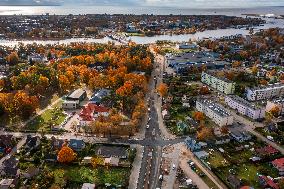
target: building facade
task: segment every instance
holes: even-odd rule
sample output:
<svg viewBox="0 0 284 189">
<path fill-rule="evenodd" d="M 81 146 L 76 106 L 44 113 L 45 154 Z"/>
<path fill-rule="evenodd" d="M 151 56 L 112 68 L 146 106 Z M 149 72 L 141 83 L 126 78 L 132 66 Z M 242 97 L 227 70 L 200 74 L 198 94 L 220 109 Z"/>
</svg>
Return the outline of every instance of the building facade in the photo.
<svg viewBox="0 0 284 189">
<path fill-rule="evenodd" d="M 284 85 L 282 84 L 275 84 L 273 85 L 268 85 L 267 87 L 261 88 L 251 88 L 247 89 L 246 94 L 248 100 L 251 101 L 255 101 L 260 100 L 269 99 L 277 97 L 282 97 L 284 94 Z"/>
<path fill-rule="evenodd" d="M 202 71 L 201 82 L 205 84 L 206 84 L 215 89 L 225 94 L 234 94 L 235 90 L 235 83 L 227 79 L 223 78 L 219 78 L 209 73 L 203 72 Z"/>
<path fill-rule="evenodd" d="M 232 125 L 233 123 L 233 116 L 226 111 L 221 105 L 217 104 L 210 100 L 206 99 L 198 99 L 196 102 L 196 107 L 198 111 L 202 112 L 208 117 L 214 121 L 217 125 L 221 126 Z"/>
<path fill-rule="evenodd" d="M 225 102 L 227 105 L 241 114 L 249 117 L 255 120 L 257 119 L 261 119 L 265 117 L 265 109 L 264 107 L 260 107 L 253 104 L 238 96 L 234 95 L 229 95 L 225 97 Z"/>
</svg>

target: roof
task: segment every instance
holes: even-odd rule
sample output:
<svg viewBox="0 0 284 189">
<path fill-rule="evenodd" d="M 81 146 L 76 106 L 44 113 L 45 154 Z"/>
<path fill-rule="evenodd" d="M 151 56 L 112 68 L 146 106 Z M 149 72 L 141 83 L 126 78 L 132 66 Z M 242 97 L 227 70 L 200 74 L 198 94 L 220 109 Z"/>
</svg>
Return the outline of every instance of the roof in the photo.
<svg viewBox="0 0 284 189">
<path fill-rule="evenodd" d="M 255 104 L 251 103 L 248 101 L 236 95 L 228 95 L 227 97 L 231 99 L 239 104 L 243 105 L 249 108 L 254 110 L 261 109 L 261 107 L 260 107 Z"/>
<path fill-rule="evenodd" d="M 69 145 L 67 145 L 73 149 L 81 149 L 85 147 L 85 144 L 83 140 L 71 139 L 70 138 Z"/>
<path fill-rule="evenodd" d="M 109 112 L 109 108 L 103 106 L 99 106 L 95 104 L 90 103 L 84 107 L 83 108 L 80 114 L 81 119 L 84 121 L 93 121 L 93 114 L 96 113 L 105 113 Z"/>
<path fill-rule="evenodd" d="M 85 92 L 86 94 L 86 91 L 82 89 L 78 89 L 74 91 L 69 95 L 68 96 L 67 98 L 75 99 L 79 99 Z"/>
<path fill-rule="evenodd" d="M 128 154 L 126 149 L 125 147 L 115 146 L 108 146 L 104 145 L 100 147 L 99 147 L 97 151 L 97 154 L 104 157 L 119 157 L 123 158 L 127 157 Z"/>
<path fill-rule="evenodd" d="M 12 139 L 13 135 L 0 135 L 0 146 L 8 147 L 12 147 Z"/>
<path fill-rule="evenodd" d="M 114 165 L 118 166 L 119 162 L 119 158 L 113 157 L 109 157 L 111 158 L 105 158 L 105 159 L 104 163 L 107 164 Z"/>
<path fill-rule="evenodd" d="M 232 115 L 226 111 L 222 106 L 216 103 L 211 100 L 207 99 L 199 99 L 196 101 L 206 106 L 212 110 L 217 114 L 222 117 L 227 117 Z"/>
<path fill-rule="evenodd" d="M 0 182 L 0 186 L 9 186 L 13 184 L 14 180 L 15 179 L 2 179 Z"/>
<path fill-rule="evenodd" d="M 278 185 L 277 184 L 273 182 L 274 181 L 266 176 L 262 175 L 258 177 L 263 181 L 264 181 L 264 184 L 270 186 L 268 187 L 272 187 L 274 189 L 279 189 Z"/>
<path fill-rule="evenodd" d="M 276 159 L 272 161 L 272 164 L 278 167 L 279 168 L 284 169 L 284 158 L 278 158 L 280 159 Z"/>
<path fill-rule="evenodd" d="M 270 146 L 264 146 L 266 147 L 256 149 L 256 152 L 262 155 L 268 155 L 275 154 L 279 152 L 278 150 L 269 145 Z"/>
<path fill-rule="evenodd" d="M 95 184 L 88 183 L 84 183 L 82 187 L 82 189 L 95 189 Z"/>
<path fill-rule="evenodd" d="M 200 159 L 206 157 L 210 156 L 208 155 L 210 154 L 204 151 L 197 151 L 199 152 L 194 152 L 195 156 Z"/>
</svg>

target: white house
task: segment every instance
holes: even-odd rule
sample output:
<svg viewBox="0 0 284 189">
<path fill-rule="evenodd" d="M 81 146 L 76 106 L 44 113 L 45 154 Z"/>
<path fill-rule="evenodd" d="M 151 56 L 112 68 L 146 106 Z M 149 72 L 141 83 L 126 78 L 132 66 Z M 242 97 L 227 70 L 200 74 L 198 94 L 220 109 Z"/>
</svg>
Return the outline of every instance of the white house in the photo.
<svg viewBox="0 0 284 189">
<path fill-rule="evenodd" d="M 65 109 L 77 109 L 79 106 L 79 101 L 69 101 L 67 100 L 62 103 L 62 108 Z"/>
<path fill-rule="evenodd" d="M 227 105 L 241 114 L 249 117 L 256 120 L 256 119 L 260 119 L 265 117 L 265 108 L 263 107 L 257 106 L 253 104 L 238 96 L 234 95 L 229 95 L 225 97 L 225 102 Z"/>
<path fill-rule="evenodd" d="M 196 101 L 196 107 L 198 111 L 202 112 L 208 117 L 214 121 L 217 125 L 221 126 L 232 125 L 233 123 L 233 116 L 226 111 L 221 105 L 217 104 L 210 100 L 206 99 L 200 99 Z"/>
<path fill-rule="evenodd" d="M 284 94 L 284 85 L 279 83 L 276 84 L 270 85 L 269 85 L 265 87 L 261 88 L 251 88 L 247 89 L 246 94 L 248 100 L 251 101 L 255 101 L 260 100 L 269 99 L 277 97 L 282 97 Z"/>
<path fill-rule="evenodd" d="M 276 99 L 275 99 L 267 101 L 266 110 L 266 112 L 268 112 L 273 108 L 276 106 L 279 108 L 279 114 L 283 114 L 284 112 L 284 98 L 278 98 Z"/>
</svg>

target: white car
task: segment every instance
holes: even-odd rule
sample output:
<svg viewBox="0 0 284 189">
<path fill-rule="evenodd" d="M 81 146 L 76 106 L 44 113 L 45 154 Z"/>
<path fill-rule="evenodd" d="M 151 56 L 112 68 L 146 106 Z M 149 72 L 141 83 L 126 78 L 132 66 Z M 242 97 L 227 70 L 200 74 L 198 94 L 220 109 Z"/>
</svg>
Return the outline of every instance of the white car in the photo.
<svg viewBox="0 0 284 189">
<path fill-rule="evenodd" d="M 173 171 L 176 167 L 176 165 L 174 163 L 172 166 Z"/>
<path fill-rule="evenodd" d="M 149 124 L 147 124 L 146 127 L 146 129 L 149 129 Z"/>
</svg>

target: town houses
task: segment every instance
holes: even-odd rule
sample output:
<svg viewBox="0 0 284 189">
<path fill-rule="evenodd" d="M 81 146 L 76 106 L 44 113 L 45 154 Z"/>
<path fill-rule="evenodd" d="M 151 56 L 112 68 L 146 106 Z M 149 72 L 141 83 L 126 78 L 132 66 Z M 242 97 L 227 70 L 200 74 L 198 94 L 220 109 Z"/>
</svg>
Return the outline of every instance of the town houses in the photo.
<svg viewBox="0 0 284 189">
<path fill-rule="evenodd" d="M 198 99 L 196 102 L 196 109 L 201 112 L 202 112 L 216 123 L 217 125 L 222 126 L 232 125 L 233 123 L 233 116 L 229 113 L 220 105 L 210 100 L 206 99 Z"/>
<path fill-rule="evenodd" d="M 223 93 L 228 95 L 229 94 L 234 94 L 235 88 L 235 83 L 231 81 L 226 78 L 222 78 L 215 75 L 217 73 L 212 71 L 213 72 L 202 72 L 201 78 L 201 82 L 208 85 L 209 86 Z"/>
<path fill-rule="evenodd" d="M 265 108 L 251 103 L 240 97 L 235 95 L 228 95 L 226 96 L 225 97 L 225 101 L 227 105 L 241 114 L 249 117 L 255 120 L 264 118 L 265 114 Z"/>
<path fill-rule="evenodd" d="M 275 84 L 270 84 L 268 86 L 252 88 L 248 88 L 246 92 L 246 96 L 249 101 L 255 101 L 269 99 L 277 97 L 282 97 L 284 94 L 284 85 L 279 83 Z"/>
</svg>

